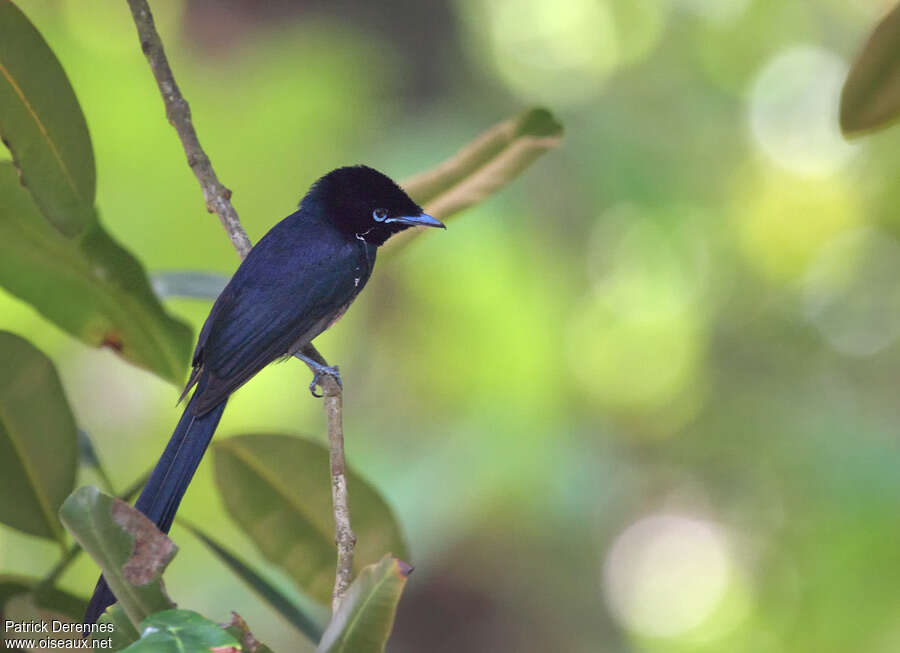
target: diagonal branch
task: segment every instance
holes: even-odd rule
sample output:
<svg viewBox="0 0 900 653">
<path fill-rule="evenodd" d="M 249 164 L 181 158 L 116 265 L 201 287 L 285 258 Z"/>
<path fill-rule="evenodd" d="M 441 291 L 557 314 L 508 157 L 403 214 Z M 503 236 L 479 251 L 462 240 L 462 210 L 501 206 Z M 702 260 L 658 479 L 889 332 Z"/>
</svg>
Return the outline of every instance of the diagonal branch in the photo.
<svg viewBox="0 0 900 653">
<path fill-rule="evenodd" d="M 167 117 L 179 136 L 189 164 L 201 187 L 208 211 L 216 213 L 242 260 L 249 252 L 252 245 L 230 200 L 232 192 L 220 182 L 207 155 L 200 144 L 192 120 L 189 105 L 182 95 L 171 70 L 150 10 L 146 0 L 127 0 L 136 26 L 141 46 L 155 78 L 165 106 Z M 320 383 L 324 396 L 323 403 L 327 419 L 337 555 L 336 577 L 333 595 L 333 611 L 336 611 L 352 579 L 353 552 L 356 539 L 351 527 L 346 482 L 342 422 L 342 389 L 332 376 L 323 376 Z M 326 361 L 310 343 L 302 352 L 323 365 Z"/>
</svg>

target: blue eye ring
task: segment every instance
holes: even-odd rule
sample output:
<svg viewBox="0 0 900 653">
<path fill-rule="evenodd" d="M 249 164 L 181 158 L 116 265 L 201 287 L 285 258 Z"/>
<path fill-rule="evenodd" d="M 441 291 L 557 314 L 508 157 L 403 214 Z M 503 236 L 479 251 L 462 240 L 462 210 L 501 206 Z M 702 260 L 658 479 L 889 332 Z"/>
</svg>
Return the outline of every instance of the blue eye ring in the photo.
<svg viewBox="0 0 900 653">
<path fill-rule="evenodd" d="M 373 211 L 372 215 L 373 219 L 377 222 L 383 222 L 387 219 L 388 215 L 388 211 L 385 209 L 378 208 Z"/>
</svg>

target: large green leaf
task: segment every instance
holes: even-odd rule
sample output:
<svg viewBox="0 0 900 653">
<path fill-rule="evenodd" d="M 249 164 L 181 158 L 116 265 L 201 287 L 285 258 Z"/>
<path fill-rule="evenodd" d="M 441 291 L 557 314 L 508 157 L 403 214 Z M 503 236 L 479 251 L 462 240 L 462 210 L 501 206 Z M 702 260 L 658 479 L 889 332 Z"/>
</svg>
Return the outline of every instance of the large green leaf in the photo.
<svg viewBox="0 0 900 653">
<path fill-rule="evenodd" d="M 8 0 L 0 0 L 0 133 L 20 172 L 22 181 L 47 219 L 61 232 L 69 236 L 78 234 L 92 223 L 95 188 L 95 169 L 92 148 L 84 116 L 70 84 L 60 64 L 40 34 L 16 6 Z"/>
<path fill-rule="evenodd" d="M 550 112 L 542 108 L 533 108 L 491 127 L 451 157 L 431 169 L 406 180 L 401 184 L 408 194 L 430 214 L 446 222 L 448 218 L 482 201 L 513 180 L 543 154 L 559 145 L 562 139 L 563 129 Z M 395 251 L 424 229 L 410 229 L 391 239 L 386 246 L 387 251 Z"/>
<path fill-rule="evenodd" d="M 252 539 L 266 558 L 283 569 L 312 597 L 324 603 L 330 600 L 335 573 L 336 557 L 328 449 L 318 442 L 286 435 L 244 435 L 218 441 L 213 446 L 216 481 L 226 507 L 231 516 Z M 407 553 L 400 529 L 390 508 L 375 489 L 351 470 L 347 471 L 347 479 L 354 529 L 358 540 L 355 552 L 355 569 L 379 560 L 387 552 L 406 558 Z"/>
<path fill-rule="evenodd" d="M 177 384 L 182 382 L 190 357 L 192 338 L 190 327 L 168 315 L 154 294 L 139 263 L 95 222 L 76 238 L 65 238 L 40 216 L 30 196 L 18 183 L 15 169 L 8 161 L 0 164 L 0 282 L 9 292 L 34 306 L 40 313 L 73 335 L 94 346 L 109 346 L 129 361 L 146 368 Z"/>
<path fill-rule="evenodd" d="M 173 609 L 160 612 L 147 617 L 140 625 L 141 639 L 123 650 L 129 653 L 208 653 L 212 650 L 216 653 L 236 653 L 241 650 L 241 644 L 234 636 L 210 620 L 195 612 Z"/>
<path fill-rule="evenodd" d="M 408 576 L 412 569 L 407 563 L 386 555 L 379 563 L 365 568 L 351 585 L 338 610 L 325 632 L 317 649 L 317 653 L 382 653 L 392 629 L 398 603 Z"/>
<path fill-rule="evenodd" d="M 101 493 L 93 485 L 77 489 L 64 503 L 60 510 L 60 516 L 66 528 L 101 568 L 106 581 L 130 621 L 137 627 L 149 615 L 171 608 L 172 604 L 165 592 L 161 579 L 162 572 L 177 552 L 177 547 L 167 536 L 160 532 L 148 518 L 127 503 Z"/>
<path fill-rule="evenodd" d="M 74 487 L 78 458 L 77 428 L 58 376 L 52 362 L 42 353 L 25 340 L 8 332 L 0 331 L 0 475 L 0 522 L 27 533 L 64 542 L 64 532 L 57 515 L 59 507 Z"/>
<path fill-rule="evenodd" d="M 840 125 L 845 134 L 854 135 L 884 126 L 900 117 L 900 4 L 898 4 L 876 27 L 852 66 L 842 92 L 840 110 Z"/>
</svg>

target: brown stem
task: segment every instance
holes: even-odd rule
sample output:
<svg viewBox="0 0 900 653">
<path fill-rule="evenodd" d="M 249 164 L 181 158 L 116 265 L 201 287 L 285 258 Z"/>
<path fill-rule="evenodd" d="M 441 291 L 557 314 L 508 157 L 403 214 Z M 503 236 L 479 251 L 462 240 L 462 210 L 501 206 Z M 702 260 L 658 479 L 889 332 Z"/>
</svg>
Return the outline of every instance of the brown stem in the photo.
<svg viewBox="0 0 900 653">
<path fill-rule="evenodd" d="M 192 122 L 190 107 L 182 95 L 173 75 L 166 56 L 149 7 L 146 0 L 128 0 L 137 30 L 142 50 L 146 56 L 164 102 L 168 120 L 174 127 L 181 141 L 189 164 L 201 187 L 208 211 L 216 213 L 233 244 L 242 258 L 250 251 L 252 245 L 240 222 L 236 211 L 230 201 L 231 191 L 221 184 L 207 155 L 200 144 Z"/>
<path fill-rule="evenodd" d="M 249 252 L 252 245 L 230 200 L 232 192 L 220 182 L 207 155 L 200 144 L 191 117 L 190 109 L 175 80 L 146 0 L 127 0 L 136 26 L 141 46 L 156 80 L 165 106 L 167 117 L 179 136 L 189 164 L 201 187 L 208 211 L 216 213 L 236 250 L 243 260 Z M 356 539 L 351 528 L 347 494 L 342 424 L 342 390 L 336 379 L 326 374 L 320 381 L 324 397 L 324 407 L 328 423 L 329 444 L 336 543 L 338 552 L 336 578 L 333 594 L 333 610 L 336 610 L 352 578 L 353 552 Z M 324 359 L 310 343 L 304 350 L 307 356 L 325 365 Z"/>
</svg>

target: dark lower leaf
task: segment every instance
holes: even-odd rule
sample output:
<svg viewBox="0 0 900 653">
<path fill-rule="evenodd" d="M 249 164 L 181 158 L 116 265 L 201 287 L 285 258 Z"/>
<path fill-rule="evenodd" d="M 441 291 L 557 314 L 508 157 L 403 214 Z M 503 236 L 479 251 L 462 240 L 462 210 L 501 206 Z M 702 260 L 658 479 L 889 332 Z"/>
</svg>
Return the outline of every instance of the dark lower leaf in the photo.
<svg viewBox="0 0 900 653">
<path fill-rule="evenodd" d="M 0 447 L 0 522 L 27 533 L 64 542 L 64 532 L 57 515 L 60 506 L 74 486 L 78 457 L 77 428 L 58 376 L 52 362 L 42 353 L 25 340 L 7 332 L 0 331 Z"/>
</svg>

